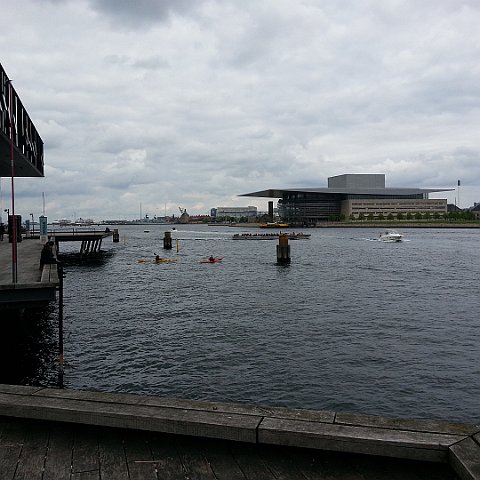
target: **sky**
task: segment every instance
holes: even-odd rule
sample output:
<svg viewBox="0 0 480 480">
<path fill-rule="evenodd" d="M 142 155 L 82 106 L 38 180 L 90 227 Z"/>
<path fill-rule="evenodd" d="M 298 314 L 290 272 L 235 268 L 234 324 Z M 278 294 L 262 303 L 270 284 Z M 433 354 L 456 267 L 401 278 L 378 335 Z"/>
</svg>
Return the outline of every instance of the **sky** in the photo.
<svg viewBox="0 0 480 480">
<path fill-rule="evenodd" d="M 348 173 L 386 173 L 386 187 L 450 188 L 454 191 L 431 195 L 465 207 L 480 201 L 480 1 L 472 0 L 23 0 L 3 3 L 0 14 L 0 60 L 44 142 L 45 178 L 16 178 L 15 183 L 15 206 L 17 214 L 43 214 L 43 199 L 48 220 L 63 218 L 124 219 L 180 214 L 179 206 L 192 215 L 208 214 L 212 207 L 254 205 L 265 211 L 268 200 L 238 195 L 270 188 L 303 188 L 326 187 L 328 177 Z M 10 206 L 10 179 L 1 179 L 1 211 Z"/>
</svg>

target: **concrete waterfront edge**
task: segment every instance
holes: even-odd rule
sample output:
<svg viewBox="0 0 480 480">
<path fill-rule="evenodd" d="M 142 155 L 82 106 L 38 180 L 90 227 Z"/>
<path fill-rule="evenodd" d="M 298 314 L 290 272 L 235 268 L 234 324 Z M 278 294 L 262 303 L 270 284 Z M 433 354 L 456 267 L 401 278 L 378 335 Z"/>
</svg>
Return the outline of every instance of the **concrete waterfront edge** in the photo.
<svg viewBox="0 0 480 480">
<path fill-rule="evenodd" d="M 480 426 L 438 421 L 395 419 L 390 418 L 328 411 L 318 411 L 203 401 L 197 401 L 128 394 L 67 390 L 26 386 L 0 385 L 0 416 L 4 416 L 161 432 L 238 441 L 365 454 L 418 460 L 449 463 L 462 480 L 480 480 Z"/>
</svg>

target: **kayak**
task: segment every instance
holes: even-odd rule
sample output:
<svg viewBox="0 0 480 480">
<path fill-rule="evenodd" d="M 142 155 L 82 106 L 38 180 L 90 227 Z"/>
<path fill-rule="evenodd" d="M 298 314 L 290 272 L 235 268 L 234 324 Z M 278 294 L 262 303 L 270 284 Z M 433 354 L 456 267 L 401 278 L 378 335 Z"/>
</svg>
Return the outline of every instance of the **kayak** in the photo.
<svg viewBox="0 0 480 480">
<path fill-rule="evenodd" d="M 222 261 L 224 257 L 223 256 L 221 257 L 214 257 L 211 261 L 209 258 L 205 258 L 200 261 L 200 263 L 205 263 L 209 264 L 210 263 L 217 263 Z"/>
<path fill-rule="evenodd" d="M 174 259 L 161 259 L 157 260 L 153 259 L 154 260 L 148 259 L 142 259 L 138 260 L 138 263 L 172 263 L 178 261 Z"/>
</svg>

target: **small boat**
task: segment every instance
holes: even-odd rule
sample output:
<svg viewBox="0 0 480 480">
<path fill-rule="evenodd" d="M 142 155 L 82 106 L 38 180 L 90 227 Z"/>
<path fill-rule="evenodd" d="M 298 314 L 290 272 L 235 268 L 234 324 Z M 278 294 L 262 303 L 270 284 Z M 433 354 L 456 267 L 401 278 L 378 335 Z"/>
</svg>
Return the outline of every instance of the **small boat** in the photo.
<svg viewBox="0 0 480 480">
<path fill-rule="evenodd" d="M 222 261 L 224 257 L 222 256 L 220 257 L 206 257 L 201 260 L 200 263 L 217 263 Z"/>
<path fill-rule="evenodd" d="M 144 233 L 150 233 L 150 230 L 146 229 L 145 231 L 144 229 Z"/>
<path fill-rule="evenodd" d="M 388 230 L 379 235 L 379 241 L 388 242 L 398 242 L 402 241 L 403 235 L 393 230 Z"/>
<path fill-rule="evenodd" d="M 262 228 L 285 228 L 289 227 L 289 224 L 287 223 L 273 222 L 266 222 L 268 223 L 260 224 L 259 227 Z"/>
</svg>

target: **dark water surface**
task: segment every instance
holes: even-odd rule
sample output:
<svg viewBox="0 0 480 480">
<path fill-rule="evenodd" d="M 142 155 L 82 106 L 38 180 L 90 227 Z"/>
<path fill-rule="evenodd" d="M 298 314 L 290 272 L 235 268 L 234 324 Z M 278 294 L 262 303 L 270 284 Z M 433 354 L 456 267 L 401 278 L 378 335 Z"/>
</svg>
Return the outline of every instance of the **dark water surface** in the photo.
<svg viewBox="0 0 480 480">
<path fill-rule="evenodd" d="M 480 422 L 480 297 L 478 293 L 480 230 L 404 229 L 407 241 L 397 244 L 377 242 L 379 229 L 310 229 L 311 240 L 290 241 L 292 262 L 288 267 L 276 266 L 276 241 L 231 241 L 231 235 L 245 231 L 226 227 L 186 226 L 173 233 L 174 250 L 163 251 L 164 226 L 121 226 L 121 243 L 105 242 L 103 248 L 111 253 L 100 264 L 67 266 L 65 285 L 65 386 L 70 388 L 151 394 L 194 399 L 247 402 L 294 407 L 340 410 L 399 417 L 436 418 Z M 178 260 L 174 263 L 137 263 L 140 258 L 153 258 L 154 254 Z M 199 264 L 202 255 L 225 255 L 222 264 Z M 178 239 L 180 249 L 177 254 L 174 240 Z"/>
</svg>

